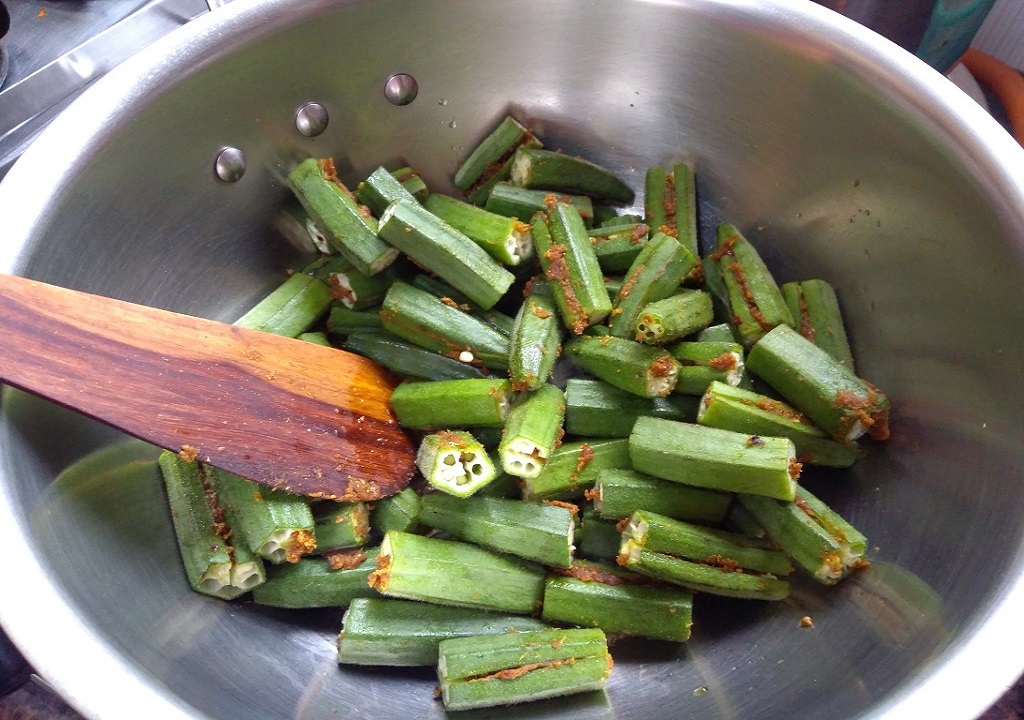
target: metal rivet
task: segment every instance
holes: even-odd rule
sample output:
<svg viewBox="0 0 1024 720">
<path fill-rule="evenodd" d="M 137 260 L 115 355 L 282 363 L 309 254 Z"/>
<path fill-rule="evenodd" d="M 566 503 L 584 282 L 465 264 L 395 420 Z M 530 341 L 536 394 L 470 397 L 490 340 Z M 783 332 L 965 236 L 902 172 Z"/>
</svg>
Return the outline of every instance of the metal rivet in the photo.
<svg viewBox="0 0 1024 720">
<path fill-rule="evenodd" d="M 300 107 L 297 111 L 295 117 L 295 124 L 299 133 L 307 137 L 314 137 L 319 135 L 326 130 L 329 120 L 328 112 L 320 103 L 310 102 Z"/>
<path fill-rule="evenodd" d="M 246 170 L 246 162 L 244 154 L 241 150 L 231 147 L 226 147 L 219 152 L 215 161 L 215 172 L 217 177 L 224 182 L 229 183 L 238 181 L 242 178 Z"/>
<path fill-rule="evenodd" d="M 397 74 L 390 77 L 386 82 L 384 92 L 388 101 L 397 106 L 402 106 L 410 104 L 416 97 L 418 93 L 418 84 L 412 76 L 407 74 Z"/>
</svg>

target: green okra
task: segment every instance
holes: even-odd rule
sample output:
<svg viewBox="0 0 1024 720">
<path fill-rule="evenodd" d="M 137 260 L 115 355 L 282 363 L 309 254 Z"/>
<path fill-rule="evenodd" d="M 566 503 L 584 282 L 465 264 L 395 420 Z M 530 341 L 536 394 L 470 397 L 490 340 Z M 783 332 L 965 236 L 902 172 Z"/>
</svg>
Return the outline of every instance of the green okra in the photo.
<svg viewBox="0 0 1024 720">
<path fill-rule="evenodd" d="M 701 396 L 712 382 L 719 382 L 733 387 L 740 383 L 744 375 L 745 366 L 742 346 L 734 342 L 688 342 L 684 341 L 668 347 L 669 351 L 680 364 L 675 392 L 690 395 Z"/>
<path fill-rule="evenodd" d="M 379 238 L 377 222 L 366 207 L 357 204 L 351 193 L 337 177 L 333 162 L 328 159 L 309 158 L 301 162 L 288 176 L 289 185 L 313 221 L 317 229 L 327 240 L 333 250 L 341 254 L 363 273 L 373 275 L 390 265 L 398 256 L 398 250 Z"/>
<path fill-rule="evenodd" d="M 562 327 L 553 301 L 541 295 L 529 295 L 520 307 L 510 336 L 508 369 L 510 378 L 517 387 L 536 389 L 547 381 L 561 352 Z"/>
<path fill-rule="evenodd" d="M 670 394 L 675 387 L 678 370 L 678 362 L 662 348 L 648 346 L 618 337 L 582 335 L 571 340 L 566 347 L 566 355 L 578 366 L 593 376 L 623 390 L 644 398 L 664 397 Z"/>
<path fill-rule="evenodd" d="M 752 347 L 747 358 L 747 367 L 778 392 L 787 401 L 806 415 L 833 439 L 845 443 L 855 440 L 866 432 L 874 439 L 883 440 L 888 438 L 889 401 L 879 389 L 859 377 L 825 351 L 788 326 L 780 326 L 767 334 Z"/>
<path fill-rule="evenodd" d="M 441 689 L 441 697 L 446 710 L 457 711 L 511 704 L 603 689 L 612 666 L 604 632 L 598 629 L 578 628 L 487 635 L 443 640 L 439 645 L 438 673 Z"/>
<path fill-rule="evenodd" d="M 409 192 L 417 201 L 422 202 L 430 195 L 430 191 L 424 180 L 413 168 L 406 166 L 392 171 L 392 176 L 402 184 L 403 188 Z"/>
<path fill-rule="evenodd" d="M 411 488 L 407 487 L 395 495 L 374 502 L 370 510 L 370 525 L 373 532 L 381 536 L 390 530 L 396 530 L 404 532 L 415 532 L 420 523 L 421 500 L 419 495 Z"/>
<path fill-rule="evenodd" d="M 554 193 L 548 190 L 521 188 L 506 182 L 500 182 L 492 188 L 484 206 L 486 210 L 496 214 L 525 221 L 529 221 L 537 212 L 547 212 L 557 201 L 572 204 L 580 214 L 585 226 L 589 228 L 593 223 L 594 209 L 592 200 L 584 195 L 570 195 Z"/>
<path fill-rule="evenodd" d="M 442 430 L 423 437 L 416 456 L 417 466 L 430 485 L 444 492 L 461 497 L 467 497 L 495 479 L 497 472 L 485 448 L 470 433 L 463 431 Z"/>
<path fill-rule="evenodd" d="M 786 553 L 773 547 L 770 542 L 735 533 L 704 527 L 644 510 L 637 510 L 631 515 L 623 533 L 624 542 L 628 540 L 646 550 L 734 571 L 739 570 L 766 573 L 776 576 L 788 575 L 794 570 Z"/>
<path fill-rule="evenodd" d="M 390 530 L 384 537 L 377 560 L 377 569 L 369 578 L 370 586 L 385 596 L 449 605 L 481 608 L 514 613 L 532 614 L 542 600 L 545 570 L 539 565 L 467 543 L 438 539 Z"/>
<path fill-rule="evenodd" d="M 597 222 L 597 227 L 609 228 L 619 226 L 634 226 L 645 221 L 642 215 L 629 213 L 619 214 L 612 208 L 605 206 L 602 209 L 608 213 Z"/>
<path fill-rule="evenodd" d="M 378 594 L 368 586 L 369 575 L 376 567 L 377 547 L 348 550 L 333 554 L 329 557 L 306 557 L 293 564 L 272 566 L 268 581 L 253 591 L 253 601 L 260 605 L 293 609 L 346 606 L 356 598 L 372 597 Z"/>
<path fill-rule="evenodd" d="M 732 501 L 733 494 L 692 487 L 679 483 L 661 479 L 632 470 L 608 468 L 598 471 L 597 481 L 591 494 L 594 500 L 594 508 L 600 518 L 615 519 L 627 517 L 639 510 L 646 510 L 675 519 L 714 524 L 723 520 Z"/>
<path fill-rule="evenodd" d="M 545 384 L 534 390 L 526 392 L 514 403 L 508 415 L 502 440 L 498 448 L 498 452 L 503 469 L 508 474 L 523 478 L 534 478 L 540 473 L 560 438 L 565 408 L 564 396 L 558 388 L 549 384 Z"/>
<path fill-rule="evenodd" d="M 416 202 L 417 198 L 390 172 L 383 167 L 379 167 L 357 186 L 356 196 L 359 202 L 371 209 L 375 216 L 380 217 L 391 203 L 403 199 Z"/>
<path fill-rule="evenodd" d="M 423 496 L 421 520 L 426 525 L 449 534 L 454 538 L 551 566 L 568 567 L 572 562 L 573 539 L 575 528 L 574 512 L 568 506 L 526 502 L 520 500 L 488 497 L 457 498 L 441 493 L 429 493 Z"/>
<path fill-rule="evenodd" d="M 675 237 L 695 258 L 699 257 L 698 236 L 698 213 L 696 197 L 696 184 L 693 170 L 686 163 L 676 163 L 669 172 L 660 167 L 650 168 L 645 175 L 645 221 L 655 230 L 660 230 Z M 698 264 L 691 269 L 690 279 L 700 282 L 703 278 L 702 267 Z"/>
<path fill-rule="evenodd" d="M 696 420 L 698 411 L 698 401 L 694 398 L 673 394 L 666 397 L 644 398 L 602 381 L 579 378 L 570 378 L 565 385 L 566 407 L 565 427 L 568 434 L 583 437 L 628 437 L 638 417 L 648 416 L 692 422 Z"/>
<path fill-rule="evenodd" d="M 689 638 L 692 621 L 692 593 L 682 588 L 623 582 L 612 571 L 603 576 L 612 582 L 606 582 L 599 579 L 583 580 L 576 577 L 551 575 L 546 579 L 542 615 L 543 619 L 551 622 L 598 628 L 607 633 L 616 633 L 684 643 Z"/>
<path fill-rule="evenodd" d="M 431 430 L 473 426 L 504 426 L 511 404 L 513 388 L 511 380 L 499 378 L 479 378 L 428 382 L 403 382 L 392 392 L 391 405 L 400 424 L 407 428 Z"/>
<path fill-rule="evenodd" d="M 607 273 L 621 273 L 628 270 L 650 238 L 650 227 L 643 223 L 605 225 L 587 231 L 602 270 Z"/>
<path fill-rule="evenodd" d="M 552 452 L 540 473 L 535 478 L 522 478 L 522 496 L 525 501 L 578 499 L 596 483 L 598 472 L 603 468 L 630 468 L 628 439 L 611 439 L 599 439 L 564 443 Z"/>
<path fill-rule="evenodd" d="M 617 563 L 633 571 L 662 581 L 679 585 L 694 591 L 737 598 L 768 600 L 781 600 L 789 595 L 789 583 L 772 575 L 749 572 L 740 573 L 730 569 L 686 560 L 648 550 L 630 539 L 623 541 Z"/>
<path fill-rule="evenodd" d="M 530 225 L 513 217 L 507 217 L 449 196 L 434 193 L 423 204 L 426 209 L 474 241 L 494 259 L 503 265 L 514 267 L 524 264 L 535 256 Z"/>
<path fill-rule="evenodd" d="M 249 550 L 244 543 L 232 544 L 230 530 L 220 518 L 220 509 L 216 503 L 216 497 L 199 463 L 185 460 L 176 453 L 165 451 L 160 454 L 158 462 L 166 490 L 176 537 L 186 575 L 191 586 L 196 592 L 228 600 L 233 599 L 253 589 L 265 581 L 265 570 L 261 559 Z"/>
<path fill-rule="evenodd" d="M 840 443 L 831 439 L 804 415 L 786 403 L 754 392 L 715 381 L 709 384 L 701 400 L 697 418 L 698 424 L 759 436 L 786 437 L 794 443 L 797 459 L 801 463 L 840 467 L 850 467 L 860 455 L 857 445 Z"/>
<path fill-rule="evenodd" d="M 326 347 L 334 347 L 329 340 L 326 333 L 317 331 L 318 332 L 308 332 L 300 334 L 297 339 L 307 342 L 314 343 Z"/>
<path fill-rule="evenodd" d="M 455 186 L 465 194 L 473 204 L 482 205 L 491 193 L 492 188 L 501 181 L 509 177 L 513 156 L 519 147 L 541 147 L 542 143 L 533 133 L 513 117 L 507 115 L 499 125 L 480 142 L 462 163 L 456 172 L 453 181 Z"/>
<path fill-rule="evenodd" d="M 637 420 L 629 439 L 630 456 L 634 469 L 664 479 L 720 491 L 754 493 L 786 500 L 793 500 L 800 466 L 796 461 L 794 444 L 787 438 L 760 437 L 693 424 L 646 417 Z"/>
<path fill-rule="evenodd" d="M 332 303 L 332 296 L 328 286 L 315 277 L 301 273 L 295 273 L 235 322 L 237 326 L 289 337 L 295 337 L 311 329 L 326 312 Z"/>
<path fill-rule="evenodd" d="M 352 310 L 359 311 L 379 307 L 388 289 L 398 276 L 388 268 L 371 276 L 354 269 L 329 272 L 328 281 L 332 297 L 346 307 Z"/>
<path fill-rule="evenodd" d="M 837 296 L 833 287 L 821 278 L 785 283 L 779 287 L 795 321 L 794 328 L 802 335 L 824 350 L 852 372 L 855 372 L 854 361 L 845 328 Z"/>
<path fill-rule="evenodd" d="M 364 502 L 347 502 L 325 501 L 317 506 L 314 514 L 315 520 L 316 553 L 322 554 L 337 550 L 343 550 L 362 546 L 368 541 L 370 533 L 369 510 Z"/>
<path fill-rule="evenodd" d="M 718 228 L 717 247 L 707 258 L 717 265 L 718 275 L 725 288 L 730 316 L 742 344 L 748 348 L 774 327 L 783 324 L 793 326 L 794 320 L 775 280 L 754 246 L 732 224 L 721 224 Z"/>
<path fill-rule="evenodd" d="M 431 294 L 440 299 L 447 304 L 467 312 L 507 337 L 511 335 L 512 328 L 514 324 L 514 318 L 494 308 L 487 310 L 482 309 L 465 295 L 442 280 L 423 273 L 418 273 L 412 279 L 411 284 L 415 287 Z"/>
<path fill-rule="evenodd" d="M 489 309 L 502 297 L 515 280 L 513 275 L 470 238 L 430 212 L 416 201 L 400 200 L 391 204 L 380 217 L 379 236 L 400 250 L 421 267 L 437 275 L 462 292 L 483 309 Z"/>
<path fill-rule="evenodd" d="M 314 534 L 314 519 L 306 498 L 257 484 L 232 473 L 206 466 L 204 470 L 226 516 L 235 543 L 243 543 L 255 554 L 273 563 L 294 562 L 315 548 L 318 543 Z"/>
<path fill-rule="evenodd" d="M 805 488 L 799 488 L 795 502 L 781 502 L 773 499 L 740 494 L 737 499 L 763 529 L 768 538 L 820 583 L 829 585 L 837 583 L 852 571 L 869 565 L 866 558 L 867 542 L 861 533 Z"/>
<path fill-rule="evenodd" d="M 533 236 L 537 254 L 546 279 L 549 283 L 563 323 L 575 334 L 580 334 L 589 326 L 602 322 L 612 310 L 611 300 L 605 288 L 601 269 L 578 211 L 571 205 L 559 202 L 555 204 L 547 214 L 538 214 L 533 221 Z"/>
<path fill-rule="evenodd" d="M 329 335 L 334 336 L 346 337 L 354 332 L 366 330 L 383 330 L 378 309 L 358 311 L 353 310 L 340 303 L 336 302 L 331 305 L 326 322 L 326 330 Z"/>
<path fill-rule="evenodd" d="M 723 523 L 723 527 L 753 538 L 767 539 L 764 529 L 738 499 L 734 495 L 734 499 L 727 512 Z"/>
<path fill-rule="evenodd" d="M 338 662 L 343 664 L 387 666 L 433 666 L 437 664 L 439 642 L 451 638 L 533 631 L 550 628 L 542 620 L 518 615 L 511 615 L 470 608 L 456 607 L 380 597 L 354 598 L 344 613 L 341 632 L 337 641 Z"/>
<path fill-rule="evenodd" d="M 290 244 L 303 253 L 314 252 L 328 254 L 334 251 L 325 237 L 316 228 L 306 211 L 296 198 L 292 198 L 292 202 L 288 202 L 276 215 L 273 223 L 274 227 Z"/>
<path fill-rule="evenodd" d="M 575 543 L 578 557 L 601 561 L 614 562 L 618 555 L 621 542 L 621 533 L 617 526 L 617 521 L 611 521 L 602 519 L 593 508 L 588 506 L 581 513 L 581 522 L 576 532 Z"/>
<path fill-rule="evenodd" d="M 584 195 L 601 200 L 624 204 L 633 203 L 635 193 L 629 186 L 608 169 L 581 158 L 539 148 L 520 147 L 513 156 L 510 175 L 512 183 L 520 187 L 546 189 L 577 195 Z"/>
<path fill-rule="evenodd" d="M 688 336 L 710 325 L 713 318 L 712 300 L 709 294 L 700 290 L 682 290 L 666 298 L 650 303 L 643 308 L 636 320 L 634 328 L 636 340 L 648 344 L 666 344 Z"/>
<path fill-rule="evenodd" d="M 509 348 L 508 338 L 476 317 L 402 281 L 395 281 L 386 295 L 380 313 L 383 326 L 386 330 L 412 343 L 467 364 L 482 365 L 492 370 L 503 371 L 507 368 Z"/>
<path fill-rule="evenodd" d="M 438 380 L 483 377 L 481 369 L 474 365 L 435 352 L 410 343 L 381 328 L 377 330 L 354 330 L 349 333 L 344 343 L 344 348 L 364 356 L 374 361 L 401 376 L 430 380 Z"/>
<path fill-rule="evenodd" d="M 609 324 L 612 336 L 634 339 L 637 335 L 637 322 L 642 312 L 650 303 L 667 298 L 676 293 L 682 281 L 698 261 L 674 238 L 663 233 L 655 233 L 648 243 L 643 247 L 632 263 L 615 298 L 614 305 Z"/>
<path fill-rule="evenodd" d="M 718 323 L 705 328 L 698 332 L 695 339 L 699 342 L 718 342 L 735 343 L 737 340 L 733 332 L 732 326 L 727 323 Z"/>
</svg>

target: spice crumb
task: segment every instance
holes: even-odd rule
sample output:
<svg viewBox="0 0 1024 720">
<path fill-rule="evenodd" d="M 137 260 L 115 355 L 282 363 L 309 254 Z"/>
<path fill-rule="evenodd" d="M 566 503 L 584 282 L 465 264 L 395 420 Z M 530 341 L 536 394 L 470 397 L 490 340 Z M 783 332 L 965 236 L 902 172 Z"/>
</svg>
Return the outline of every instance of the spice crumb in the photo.
<svg viewBox="0 0 1024 720">
<path fill-rule="evenodd" d="M 799 625 L 802 628 L 813 628 L 813 619 L 809 616 L 805 616 L 801 618 Z"/>
</svg>

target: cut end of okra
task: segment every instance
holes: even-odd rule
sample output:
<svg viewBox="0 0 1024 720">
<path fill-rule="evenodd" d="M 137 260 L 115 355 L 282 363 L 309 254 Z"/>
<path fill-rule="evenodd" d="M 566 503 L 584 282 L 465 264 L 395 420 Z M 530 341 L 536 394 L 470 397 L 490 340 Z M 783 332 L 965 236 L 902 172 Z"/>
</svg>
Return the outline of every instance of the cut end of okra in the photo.
<svg viewBox="0 0 1024 720">
<path fill-rule="evenodd" d="M 272 533 L 255 551 L 260 556 L 276 564 L 284 562 L 295 563 L 301 557 L 313 551 L 316 547 L 316 540 L 314 534 L 305 530 L 280 529 Z"/>
<path fill-rule="evenodd" d="M 497 472 L 484 447 L 470 433 L 461 431 L 442 431 L 427 436 L 423 439 L 417 455 L 417 465 L 423 475 L 431 485 L 445 492 L 462 497 L 468 496 L 495 478 Z"/>
<path fill-rule="evenodd" d="M 515 438 L 505 445 L 501 454 L 502 466 L 506 473 L 519 477 L 530 478 L 536 478 L 543 468 L 548 456 L 547 449 L 525 438 Z"/>
</svg>

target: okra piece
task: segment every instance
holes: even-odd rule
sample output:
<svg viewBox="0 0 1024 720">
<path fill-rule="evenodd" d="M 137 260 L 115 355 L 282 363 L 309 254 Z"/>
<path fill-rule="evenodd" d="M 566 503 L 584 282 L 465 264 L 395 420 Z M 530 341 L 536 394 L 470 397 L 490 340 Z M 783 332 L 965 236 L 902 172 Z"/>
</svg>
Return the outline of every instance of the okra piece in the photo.
<svg viewBox="0 0 1024 720">
<path fill-rule="evenodd" d="M 623 542 L 617 562 L 628 569 L 655 579 L 682 586 L 694 591 L 730 597 L 765 600 L 781 600 L 789 595 L 789 583 L 770 574 L 761 574 L 750 572 L 739 572 L 721 567 L 694 562 L 647 550 L 632 540 L 628 539 Z"/>
<path fill-rule="evenodd" d="M 637 255 L 626 274 L 616 296 L 610 322 L 611 335 L 621 338 L 638 338 L 637 323 L 643 311 L 650 303 L 670 297 L 679 290 L 679 285 L 696 263 L 696 258 L 680 245 L 676 239 L 663 233 L 656 233 Z"/>
<path fill-rule="evenodd" d="M 380 217 L 391 203 L 400 200 L 418 201 L 416 197 L 390 172 L 383 167 L 379 167 L 357 186 L 357 200 L 371 209 L 375 216 Z"/>
<path fill-rule="evenodd" d="M 612 336 L 599 336 L 582 335 L 571 340 L 566 347 L 566 354 L 575 364 L 593 376 L 625 391 L 643 398 L 665 397 L 674 390 L 679 367 L 678 362 L 662 348 L 643 345 L 634 341 Z"/>
<path fill-rule="evenodd" d="M 564 396 L 558 388 L 548 383 L 520 396 L 510 410 L 498 452 L 503 469 L 508 474 L 523 478 L 535 478 L 543 469 L 547 460 L 560 438 L 565 408 Z"/>
<path fill-rule="evenodd" d="M 325 283 L 314 277 L 301 273 L 295 273 L 235 322 L 237 326 L 289 337 L 295 337 L 311 329 L 328 310 L 332 302 L 331 292 Z"/>
<path fill-rule="evenodd" d="M 290 244 L 302 253 L 317 252 L 325 254 L 334 252 L 326 239 L 317 229 L 307 213 L 297 199 L 293 198 L 294 202 L 290 202 L 278 212 L 274 220 L 274 227 Z"/>
<path fill-rule="evenodd" d="M 675 392 L 690 395 L 701 396 L 712 382 L 718 382 L 730 386 L 738 386 L 744 375 L 745 367 L 743 349 L 740 344 L 733 342 L 687 342 L 683 341 L 667 348 L 680 365 Z"/>
<path fill-rule="evenodd" d="M 736 339 L 731 326 L 727 323 L 719 323 L 705 328 L 696 334 L 696 341 L 701 342 L 716 342 L 735 343 Z"/>
<path fill-rule="evenodd" d="M 604 225 L 587 231 L 602 270 L 607 273 L 622 273 L 628 270 L 644 246 L 648 243 L 650 236 L 650 229 L 648 225 L 639 222 L 628 224 Z"/>
<path fill-rule="evenodd" d="M 391 264 L 398 257 L 399 250 L 377 237 L 378 225 L 368 209 L 356 203 L 351 192 L 339 180 L 332 160 L 310 158 L 301 162 L 288 176 L 288 184 L 307 212 L 318 230 L 327 240 L 332 248 L 351 262 L 358 270 L 369 275 L 375 274 Z"/>
<path fill-rule="evenodd" d="M 830 284 L 820 279 L 785 283 L 779 288 L 795 320 L 794 328 L 802 335 L 826 352 L 851 371 L 855 372 L 854 362 L 836 293 Z"/>
<path fill-rule="evenodd" d="M 449 196 L 434 193 L 423 204 L 426 209 L 464 234 L 476 243 L 498 262 L 509 267 L 516 267 L 534 258 L 534 252 L 531 229 L 528 223 L 491 212 L 485 209 Z"/>
<path fill-rule="evenodd" d="M 400 424 L 407 428 L 431 430 L 473 426 L 503 426 L 508 415 L 513 393 L 512 381 L 495 377 L 431 382 L 403 382 L 392 392 L 391 405 Z"/>
<path fill-rule="evenodd" d="M 697 222 L 698 218 L 696 195 L 696 184 L 693 170 L 685 163 L 676 163 L 669 172 L 660 167 L 650 168 L 645 175 L 645 220 L 652 228 L 672 235 L 695 257 L 699 257 Z M 697 263 L 691 271 L 691 279 L 697 282 L 702 281 L 703 275 L 701 265 Z"/>
<path fill-rule="evenodd" d="M 165 450 L 159 457 L 158 463 L 167 493 L 175 533 L 185 572 L 191 587 L 197 592 L 227 600 L 233 599 L 251 590 L 265 581 L 265 571 L 261 559 L 250 551 L 243 543 L 231 544 L 230 530 L 222 519 L 216 496 L 198 462 L 185 460 L 175 453 Z"/>
<path fill-rule="evenodd" d="M 546 278 L 550 284 L 562 321 L 575 334 L 579 335 L 589 326 L 602 322 L 612 310 L 612 304 L 604 285 L 602 272 L 582 219 L 574 207 L 565 203 L 556 203 L 546 215 L 538 214 L 533 221 L 533 235 L 536 251 Z"/>
<path fill-rule="evenodd" d="M 314 517 L 305 498 L 257 484 L 227 471 L 204 466 L 205 471 L 224 511 L 235 543 L 242 542 L 255 554 L 273 563 L 294 562 L 317 547 L 317 540 L 314 534 Z"/>
<path fill-rule="evenodd" d="M 468 543 L 426 537 L 414 534 L 391 531 L 384 536 L 377 559 L 377 568 L 369 578 L 370 586 L 385 596 L 449 605 L 471 607 L 523 614 L 532 614 L 542 601 L 545 572 L 542 566 Z"/>
<path fill-rule="evenodd" d="M 429 493 L 423 496 L 421 520 L 425 525 L 445 532 L 457 539 L 473 543 L 494 550 L 507 553 L 549 566 L 568 567 L 572 562 L 573 539 L 575 528 L 574 512 L 566 505 L 533 503 L 512 499 L 485 497 L 456 498 L 442 493 Z"/>
<path fill-rule="evenodd" d="M 793 500 L 801 465 L 796 461 L 794 444 L 787 438 L 761 437 L 692 424 L 641 416 L 637 421 L 629 440 L 630 459 L 635 470 L 668 480 L 720 491 L 753 493 L 785 500 Z"/>
<path fill-rule="evenodd" d="M 797 459 L 800 463 L 839 467 L 850 467 L 860 455 L 857 445 L 840 443 L 831 439 L 804 415 L 786 403 L 745 389 L 733 387 L 716 381 L 709 385 L 701 400 L 697 418 L 698 424 L 759 436 L 786 437 L 794 443 Z"/>
<path fill-rule="evenodd" d="M 346 307 L 352 310 L 358 311 L 379 306 L 391 284 L 395 281 L 398 275 L 389 268 L 370 276 L 354 268 L 333 270 L 325 273 L 332 297 Z"/>
<path fill-rule="evenodd" d="M 441 697 L 446 710 L 456 711 L 512 704 L 603 689 L 612 667 L 612 661 L 603 630 L 581 628 L 538 631 L 446 639 L 439 644 L 438 674 L 441 687 Z"/>
<path fill-rule="evenodd" d="M 639 314 L 635 327 L 635 340 L 648 344 L 666 344 L 690 335 L 710 325 L 713 319 L 713 312 L 711 298 L 709 294 L 700 290 L 682 290 L 666 298 L 646 305 Z"/>
<path fill-rule="evenodd" d="M 628 540 L 646 550 L 721 568 L 732 571 L 750 571 L 782 576 L 790 574 L 793 568 L 786 554 L 780 550 L 774 549 L 770 542 L 735 533 L 703 527 L 645 510 L 638 510 L 631 515 L 623 534 L 624 542 Z"/>
<path fill-rule="evenodd" d="M 408 487 L 396 494 L 373 503 L 370 512 L 370 522 L 371 530 L 381 536 L 390 530 L 396 530 L 404 532 L 415 532 L 419 526 L 421 503 L 420 497 L 412 488 Z"/>
<path fill-rule="evenodd" d="M 598 472 L 604 468 L 630 468 L 628 440 L 624 439 L 599 439 L 564 443 L 552 452 L 540 473 L 535 477 L 522 479 L 522 498 L 527 501 L 546 500 L 560 500 L 580 498 L 596 483 Z"/>
<path fill-rule="evenodd" d="M 362 546 L 367 542 L 370 534 L 369 510 L 364 502 L 346 502 L 326 501 L 316 507 L 315 516 L 315 531 L 317 551 L 320 555 L 335 550 L 343 550 Z"/>
<path fill-rule="evenodd" d="M 541 142 L 534 134 L 511 116 L 507 116 L 471 153 L 463 162 L 454 175 L 454 185 L 464 193 L 471 202 L 477 205 L 483 205 L 494 186 L 501 181 L 509 177 L 513 156 L 519 147 L 542 147 Z"/>
<path fill-rule="evenodd" d="M 794 320 L 771 273 L 755 248 L 734 225 L 722 224 L 718 226 L 717 247 L 707 258 L 718 265 L 718 272 L 726 292 L 731 320 L 742 343 L 747 347 L 751 346 L 770 330 L 779 325 L 794 325 Z"/>
<path fill-rule="evenodd" d="M 619 215 L 614 209 L 607 206 L 602 206 L 602 211 L 604 211 L 604 215 L 596 221 L 599 228 L 600 227 L 633 226 L 644 222 L 644 217 L 640 215 L 628 213 Z"/>
<path fill-rule="evenodd" d="M 364 356 L 402 376 L 430 380 L 440 380 L 466 378 L 479 378 L 483 376 L 479 367 L 435 352 L 407 342 L 381 328 L 377 330 L 356 330 L 349 333 L 343 348 Z"/>
<path fill-rule="evenodd" d="M 583 580 L 575 577 L 553 575 L 548 577 L 545 584 L 542 618 L 550 622 L 598 628 L 607 633 L 618 633 L 683 643 L 689 639 L 692 622 L 692 593 L 681 588 L 624 582 L 610 570 L 600 579 Z"/>
<path fill-rule="evenodd" d="M 484 447 L 469 432 L 444 430 L 424 436 L 416 457 L 417 466 L 430 485 L 446 493 L 465 498 L 493 480 L 497 472 Z"/>
<path fill-rule="evenodd" d="M 467 364 L 484 366 L 492 370 L 503 371 L 507 369 L 509 348 L 508 338 L 479 319 L 427 293 L 401 281 L 395 281 L 386 295 L 380 313 L 383 326 L 388 331 L 412 343 Z"/>
<path fill-rule="evenodd" d="M 723 520 L 732 501 L 733 494 L 702 489 L 653 477 L 633 470 L 608 468 L 599 471 L 594 489 L 590 494 L 594 501 L 594 508 L 600 517 L 606 519 L 616 519 L 628 517 L 638 510 L 646 510 L 675 519 L 714 524 Z"/>
<path fill-rule="evenodd" d="M 268 581 L 253 591 L 253 601 L 260 605 L 292 609 L 331 607 L 343 607 L 357 598 L 372 597 L 378 594 L 368 586 L 369 575 L 376 567 L 377 547 L 355 549 L 331 555 L 331 559 L 324 557 L 306 557 L 293 564 L 273 566 Z"/>
<path fill-rule="evenodd" d="M 502 297 L 515 280 L 514 276 L 471 239 L 427 210 L 416 201 L 400 200 L 389 206 L 381 216 L 378 230 L 380 237 L 399 249 L 419 266 L 434 273 L 465 294 L 483 309 L 489 309 Z"/>
<path fill-rule="evenodd" d="M 510 175 L 512 183 L 520 187 L 553 190 L 570 194 L 585 195 L 595 199 L 616 203 L 629 204 L 634 201 L 634 192 L 628 185 L 609 170 L 582 158 L 540 148 L 520 147 L 513 156 Z"/>
<path fill-rule="evenodd" d="M 402 185 L 417 201 L 422 202 L 430 195 L 430 190 L 419 174 L 412 167 L 402 167 L 391 172 L 394 178 L 399 181 Z"/>
<path fill-rule="evenodd" d="M 593 508 L 588 506 L 581 513 L 581 522 L 576 532 L 576 551 L 578 556 L 593 560 L 614 562 L 618 555 L 621 542 L 621 533 L 617 526 L 617 522 L 602 519 Z"/>
<path fill-rule="evenodd" d="M 496 214 L 528 221 L 538 212 L 547 212 L 557 201 L 572 204 L 579 212 L 586 227 L 591 227 L 593 223 L 594 209 L 592 201 L 589 197 L 582 195 L 568 195 L 554 193 L 548 190 L 539 190 L 518 187 L 506 182 L 500 182 L 492 188 L 484 206 L 486 210 Z"/>
<path fill-rule="evenodd" d="M 764 529 L 768 538 L 820 583 L 828 585 L 835 584 L 854 570 L 867 566 L 866 552 L 867 542 L 862 534 L 819 499 L 801 486 L 794 502 L 784 502 L 742 494 L 737 496 L 740 503 Z"/>
<path fill-rule="evenodd" d="M 364 330 L 383 330 L 378 309 L 360 311 L 352 310 L 340 303 L 335 302 L 330 308 L 326 323 L 327 334 L 344 337 L 356 332 Z"/>
<path fill-rule="evenodd" d="M 726 514 L 723 524 L 726 528 L 750 537 L 764 539 L 768 538 L 763 528 L 754 517 L 734 495 L 734 500 L 731 504 Z"/>
<path fill-rule="evenodd" d="M 307 332 L 299 335 L 297 339 L 307 342 L 314 343 L 326 347 L 333 347 L 325 332 Z"/>
<path fill-rule="evenodd" d="M 602 381 L 577 378 L 570 378 L 565 385 L 566 409 L 565 427 L 568 434 L 583 437 L 605 437 L 628 438 L 638 417 L 649 416 L 691 422 L 696 420 L 698 411 L 698 401 L 694 398 L 673 394 L 666 397 L 643 398 Z"/>
<path fill-rule="evenodd" d="M 337 641 L 338 662 L 342 664 L 388 666 L 435 666 L 438 660 L 438 646 L 441 641 L 452 638 L 533 631 L 550 628 L 543 621 L 534 618 L 492 612 L 471 608 L 454 607 L 404 600 L 376 597 L 354 598 L 344 613 L 342 630 Z"/>
<path fill-rule="evenodd" d="M 514 324 L 514 318 L 494 308 L 484 310 L 474 303 L 465 295 L 440 279 L 420 273 L 413 277 L 411 284 L 415 287 L 425 291 L 440 299 L 446 304 L 469 313 L 491 327 L 507 337 L 511 335 L 512 328 Z"/>
<path fill-rule="evenodd" d="M 540 295 L 529 295 L 520 307 L 511 332 L 508 368 L 510 380 L 518 387 L 537 389 L 547 381 L 561 352 L 562 327 L 553 301 Z"/>
<path fill-rule="evenodd" d="M 888 423 L 889 401 L 879 389 L 859 377 L 822 349 L 789 327 L 781 326 L 764 336 L 748 353 L 747 367 L 778 392 L 786 400 L 806 415 L 832 438 L 843 443 L 851 442 L 867 432 L 875 440 L 886 440 L 889 435 Z"/>
</svg>

